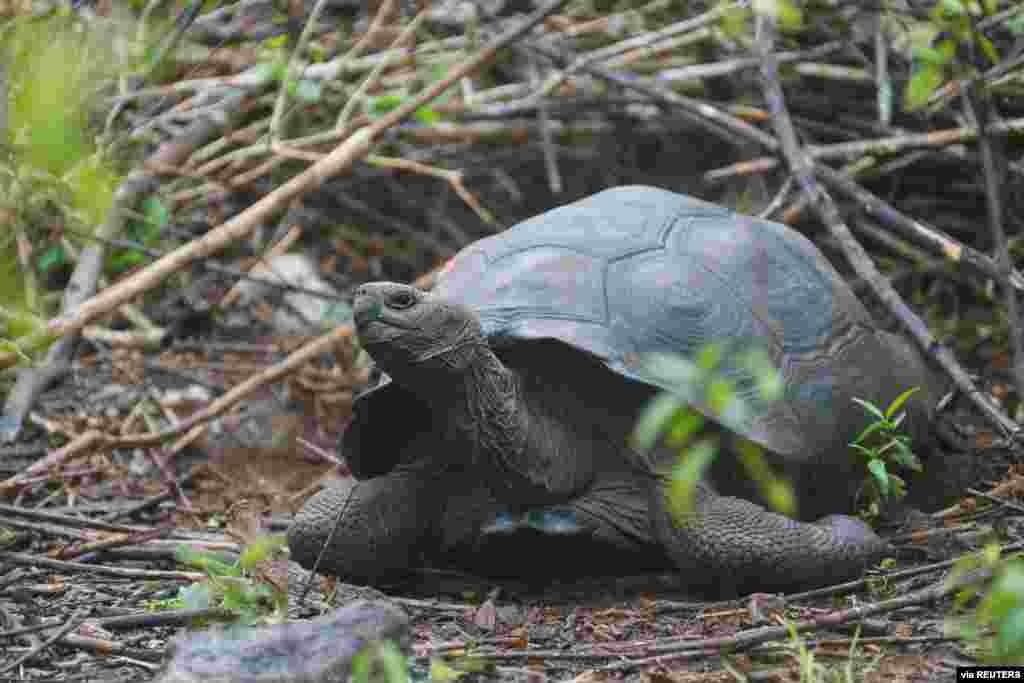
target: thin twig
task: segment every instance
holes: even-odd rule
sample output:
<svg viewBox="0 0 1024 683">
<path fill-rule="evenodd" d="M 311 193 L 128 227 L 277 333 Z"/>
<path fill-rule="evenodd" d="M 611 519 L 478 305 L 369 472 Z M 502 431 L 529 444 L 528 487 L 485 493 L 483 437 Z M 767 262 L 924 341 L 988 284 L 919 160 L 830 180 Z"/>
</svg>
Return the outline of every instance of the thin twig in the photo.
<svg viewBox="0 0 1024 683">
<path fill-rule="evenodd" d="M 772 122 L 788 165 L 818 216 L 837 240 L 858 276 L 870 284 L 875 295 L 898 319 L 924 352 L 935 358 L 956 384 L 983 413 L 1007 434 L 1017 436 L 1020 427 L 1002 412 L 985 393 L 981 392 L 959 364 L 948 348 L 938 342 L 927 326 L 905 303 L 887 279 L 879 273 L 870 257 L 853 235 L 843 220 L 833 200 L 815 179 L 813 163 L 801 148 L 787 110 L 783 93 L 778 77 L 778 66 L 773 56 L 774 28 L 771 18 L 758 15 L 756 24 L 761 32 L 757 43 L 761 52 L 764 95 L 772 115 Z"/>
<path fill-rule="evenodd" d="M 207 576 L 201 572 L 189 572 L 133 569 L 110 567 L 97 564 L 58 560 L 42 556 L 4 551 L 0 551 L 0 560 L 16 565 L 32 567 L 46 567 L 57 571 L 69 573 L 90 573 L 106 576 L 147 580 L 174 580 L 194 582 L 203 580 Z"/>
<path fill-rule="evenodd" d="M 50 321 L 47 331 L 50 335 L 65 336 L 77 331 L 94 319 L 162 283 L 170 273 L 176 272 L 194 261 L 211 255 L 244 236 L 286 204 L 310 189 L 321 185 L 328 179 L 348 169 L 358 159 L 363 158 L 386 131 L 441 94 L 460 79 L 492 61 L 502 49 L 519 39 L 569 0 L 549 0 L 515 27 L 499 37 L 477 55 L 454 69 L 446 76 L 370 125 L 357 131 L 321 161 L 307 169 L 255 203 L 245 211 L 210 231 L 202 237 L 178 249 L 87 301 L 75 310 Z"/>
<path fill-rule="evenodd" d="M 70 617 L 65 625 L 44 641 L 10 662 L 0 667 L 0 674 L 4 674 L 15 669 L 22 664 L 36 656 L 43 650 L 60 640 L 66 635 L 79 627 L 86 617 L 91 608 L 80 608 Z"/>
<path fill-rule="evenodd" d="M 922 133 L 907 133 L 879 138 L 820 145 L 806 145 L 804 149 L 806 154 L 816 161 L 845 161 L 871 155 L 890 156 L 906 151 L 945 147 L 973 142 L 978 139 L 978 127 L 972 126 L 943 129 Z M 779 167 L 783 162 L 776 157 L 761 157 L 754 159 L 749 159 L 709 171 L 702 176 L 708 183 L 716 183 L 735 176 L 769 172 Z M 1024 133 L 1024 118 L 1014 118 L 993 123 L 986 132 L 990 135 L 1004 137 Z"/>
<path fill-rule="evenodd" d="M 599 672 L 620 672 L 634 670 L 651 665 L 662 665 L 672 662 L 728 652 L 745 651 L 768 641 L 787 639 L 793 632 L 800 633 L 862 620 L 875 615 L 924 604 L 932 604 L 953 594 L 965 586 L 985 578 L 990 572 L 982 570 L 973 575 L 898 597 L 868 605 L 839 610 L 814 618 L 786 625 L 750 629 L 734 636 L 692 640 L 678 646 L 678 651 L 673 653 L 615 663 L 599 668 Z"/>
<path fill-rule="evenodd" d="M 833 190 L 853 199 L 866 214 L 894 229 L 915 243 L 925 246 L 933 253 L 954 264 L 966 266 L 987 278 L 999 278 L 998 266 L 991 257 L 953 238 L 926 222 L 909 217 L 857 183 L 847 175 L 836 171 L 824 164 L 814 164 L 814 174 Z M 1017 290 L 1024 291 L 1024 276 L 1014 268 L 1010 275 L 1010 283 Z"/>
<path fill-rule="evenodd" d="M 302 60 L 303 53 L 311 37 L 321 14 L 328 0 L 317 0 L 295 45 L 290 56 L 285 72 L 285 77 L 279 82 L 279 90 L 271 116 L 269 131 L 271 145 L 280 142 L 280 132 L 291 86 L 299 81 L 299 64 Z"/>
<path fill-rule="evenodd" d="M 965 91 L 962 99 L 967 118 L 978 131 L 978 145 L 985 182 L 988 226 L 992 237 L 999 282 L 1006 301 L 1007 322 L 1012 361 L 1011 372 L 1019 399 L 1024 397 L 1024 348 L 1021 337 L 1022 331 L 1020 314 L 1016 291 L 1010 282 L 1014 270 L 1010 256 L 1002 217 L 1003 181 L 1001 170 L 997 166 L 997 152 L 993 138 L 989 133 L 991 101 L 983 100 L 984 95 L 979 93 L 975 84 Z"/>
</svg>

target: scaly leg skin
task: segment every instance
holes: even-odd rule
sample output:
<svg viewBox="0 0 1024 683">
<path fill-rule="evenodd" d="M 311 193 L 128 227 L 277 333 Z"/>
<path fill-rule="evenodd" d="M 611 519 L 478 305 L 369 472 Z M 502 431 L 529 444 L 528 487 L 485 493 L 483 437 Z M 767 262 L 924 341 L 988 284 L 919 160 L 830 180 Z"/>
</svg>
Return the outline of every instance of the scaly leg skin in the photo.
<svg viewBox="0 0 1024 683">
<path fill-rule="evenodd" d="M 293 560 L 311 570 L 338 517 L 342 515 L 317 571 L 351 581 L 376 583 L 384 578 L 401 574 L 421 565 L 422 555 L 428 551 L 441 514 L 437 480 L 420 470 L 400 468 L 384 476 L 361 481 L 347 479 L 327 487 L 309 499 L 297 515 L 288 531 L 288 542 Z"/>
<path fill-rule="evenodd" d="M 841 582 L 858 576 L 865 567 L 881 559 L 889 546 L 860 520 L 841 515 L 833 515 L 811 523 L 800 522 L 767 510 L 746 500 L 718 495 L 707 484 L 699 484 L 695 496 L 695 510 L 681 519 L 673 519 L 665 487 L 655 486 L 652 508 L 656 535 L 665 544 L 666 550 L 686 576 L 687 583 L 697 591 L 722 595 L 761 591 L 806 588 Z"/>
</svg>

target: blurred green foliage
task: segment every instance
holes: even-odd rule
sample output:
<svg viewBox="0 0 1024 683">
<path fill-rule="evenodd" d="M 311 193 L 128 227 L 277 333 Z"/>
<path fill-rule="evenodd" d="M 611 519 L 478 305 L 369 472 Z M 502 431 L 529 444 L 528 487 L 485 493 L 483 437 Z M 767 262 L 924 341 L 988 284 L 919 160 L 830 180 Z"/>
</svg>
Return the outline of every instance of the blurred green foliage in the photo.
<svg viewBox="0 0 1024 683">
<path fill-rule="evenodd" d="M 957 593 L 954 610 L 964 616 L 947 620 L 947 631 L 959 634 L 971 643 L 983 662 L 991 664 L 1024 664 L 1024 560 L 1018 555 L 1011 558 L 1002 558 L 1000 546 L 992 543 L 982 551 L 959 561 L 945 581 L 952 583 L 963 581 L 976 572 L 987 569 L 991 572 L 991 580 L 970 582 Z"/>
<path fill-rule="evenodd" d="M 692 360 L 673 354 L 648 354 L 644 363 L 646 372 L 675 388 L 657 395 L 646 407 L 637 422 L 632 439 L 634 447 L 642 451 L 651 450 L 662 438 L 665 445 L 679 452 L 679 458 L 669 474 L 669 498 L 672 511 L 677 520 L 684 519 L 693 510 L 696 487 L 720 450 L 720 430 L 705 429 L 709 418 L 691 406 L 703 403 L 719 424 L 733 432 L 734 450 L 740 463 L 755 482 L 761 494 L 773 509 L 788 515 L 795 514 L 795 497 L 790 483 L 775 475 L 757 444 L 735 436 L 744 432 L 756 409 L 755 404 L 777 400 L 783 391 L 781 379 L 766 352 L 760 349 L 728 352 L 722 345 L 708 344 Z M 753 396 L 739 392 L 734 373 L 721 371 L 727 365 L 739 369 L 743 375 L 753 380 Z"/>
<path fill-rule="evenodd" d="M 216 605 L 229 610 L 237 616 L 237 623 L 243 625 L 254 625 L 261 622 L 270 610 L 285 614 L 287 608 L 288 594 L 271 583 L 258 579 L 257 566 L 261 561 L 274 559 L 285 544 L 284 536 L 264 535 L 256 538 L 244 546 L 238 561 L 230 561 L 215 553 L 197 550 L 185 545 L 179 545 L 174 552 L 176 561 L 204 572 L 208 580 L 194 583 L 179 589 L 177 606 L 192 609 L 204 609 Z"/>
<path fill-rule="evenodd" d="M 352 660 L 351 679 L 352 683 L 368 683 L 372 681 L 381 680 L 385 683 L 406 683 L 410 680 L 408 663 L 396 644 L 390 641 L 377 644 L 371 644 L 361 650 Z M 379 671 L 382 677 L 374 676 Z"/>
<path fill-rule="evenodd" d="M 955 0 L 938 0 L 929 14 L 929 20 L 920 24 L 912 40 L 913 60 L 912 72 L 904 94 L 904 105 L 906 109 L 912 111 L 926 106 L 935 92 L 949 79 L 967 76 L 972 66 L 969 61 L 957 58 L 962 49 L 970 49 L 984 56 L 991 66 L 999 63 L 1000 57 L 995 47 L 987 37 L 976 29 L 977 21 L 998 11 L 998 2 L 994 0 L 969 1 Z"/>
<path fill-rule="evenodd" d="M 7 72 L 8 127 L 0 133 L 0 223 L 4 228 L 0 237 L 0 339 L 5 346 L 18 348 L 19 340 L 40 330 L 49 313 L 36 289 L 36 274 L 46 281 L 49 275 L 68 269 L 70 258 L 63 245 L 64 238 L 82 244 L 106 218 L 121 178 L 95 141 L 90 122 L 91 103 L 122 65 L 113 50 L 109 27 L 90 31 L 70 13 L 57 13 L 48 17 L 15 17 L 0 24 L 0 55 Z M 18 231 L 22 237 L 19 256 Z"/>
</svg>

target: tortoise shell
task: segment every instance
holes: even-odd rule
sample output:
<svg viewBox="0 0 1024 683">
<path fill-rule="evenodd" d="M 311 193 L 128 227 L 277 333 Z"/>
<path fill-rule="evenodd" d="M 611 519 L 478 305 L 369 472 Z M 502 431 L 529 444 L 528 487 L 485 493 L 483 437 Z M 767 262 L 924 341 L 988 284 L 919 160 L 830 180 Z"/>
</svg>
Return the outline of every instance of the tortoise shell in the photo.
<svg viewBox="0 0 1024 683">
<path fill-rule="evenodd" d="M 677 381 L 646 360 L 653 351 L 693 358 L 706 344 L 717 343 L 736 349 L 763 348 L 781 375 L 783 396 L 769 403 L 758 399 L 753 372 L 729 355 L 718 369 L 730 377 L 750 409 L 729 427 L 773 452 L 806 460 L 825 459 L 833 447 L 845 448 L 864 416 L 851 400 L 855 396 L 877 401 L 885 392 L 893 396 L 908 387 L 886 387 L 902 361 L 845 282 L 810 241 L 784 225 L 737 214 L 722 207 L 655 187 L 629 186 L 611 189 L 526 220 L 499 234 L 475 242 L 453 257 L 432 293 L 474 307 L 497 355 L 506 346 L 553 339 L 593 356 L 624 379 L 674 391 Z M 395 464 L 386 453 L 431 426 L 421 420 L 428 412 L 410 394 L 386 379 L 356 401 L 354 420 L 344 440 L 352 472 L 360 478 L 382 474 Z M 690 404 L 712 419 L 717 418 L 699 392 Z"/>
</svg>

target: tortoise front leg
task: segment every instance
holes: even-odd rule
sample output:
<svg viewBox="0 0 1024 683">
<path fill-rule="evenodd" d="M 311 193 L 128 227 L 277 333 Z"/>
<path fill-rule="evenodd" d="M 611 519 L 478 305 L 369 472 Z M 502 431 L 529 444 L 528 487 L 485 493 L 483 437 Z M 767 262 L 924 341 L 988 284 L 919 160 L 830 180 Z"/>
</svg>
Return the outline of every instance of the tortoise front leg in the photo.
<svg viewBox="0 0 1024 683">
<path fill-rule="evenodd" d="M 422 555 L 430 549 L 431 541 L 440 521 L 441 501 L 436 480 L 421 471 L 400 468 L 384 476 L 360 481 L 351 478 L 328 486 L 308 500 L 296 516 L 287 534 L 292 558 L 305 568 L 312 569 L 333 528 L 334 530 L 317 571 L 350 580 L 374 583 L 385 577 L 404 573 L 422 565 Z"/>
</svg>

